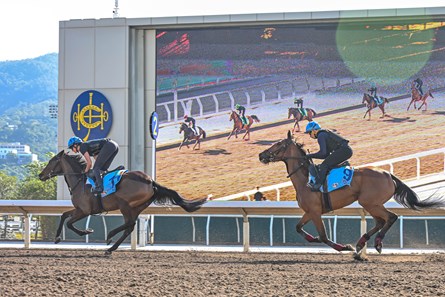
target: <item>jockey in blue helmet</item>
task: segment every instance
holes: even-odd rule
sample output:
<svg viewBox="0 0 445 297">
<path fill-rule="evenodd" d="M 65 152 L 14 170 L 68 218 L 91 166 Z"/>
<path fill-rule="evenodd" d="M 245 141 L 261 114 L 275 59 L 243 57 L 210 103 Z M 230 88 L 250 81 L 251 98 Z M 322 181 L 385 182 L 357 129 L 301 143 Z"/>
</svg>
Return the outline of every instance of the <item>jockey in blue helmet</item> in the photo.
<svg viewBox="0 0 445 297">
<path fill-rule="evenodd" d="M 307 185 L 314 191 L 318 191 L 325 181 L 328 171 L 351 157 L 353 152 L 349 145 L 349 141 L 334 132 L 327 129 L 322 129 L 320 125 L 314 121 L 312 121 L 307 124 L 305 133 L 309 134 L 312 139 L 317 139 L 320 148 L 318 152 L 309 154 L 307 156 L 308 158 L 323 159 L 323 162 L 318 167 L 318 175 L 315 176 L 315 183 Z"/>
<path fill-rule="evenodd" d="M 80 137 L 74 136 L 70 138 L 68 142 L 68 148 L 72 149 L 74 145 L 83 143 L 83 141 Z"/>
</svg>

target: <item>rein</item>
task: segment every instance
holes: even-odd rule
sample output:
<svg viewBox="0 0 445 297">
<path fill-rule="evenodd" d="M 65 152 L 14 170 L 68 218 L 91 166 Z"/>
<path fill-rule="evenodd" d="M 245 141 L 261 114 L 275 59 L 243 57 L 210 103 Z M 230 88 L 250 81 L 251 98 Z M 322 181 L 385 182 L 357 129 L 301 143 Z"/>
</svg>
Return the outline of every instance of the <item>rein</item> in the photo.
<svg viewBox="0 0 445 297">
<path fill-rule="evenodd" d="M 303 162 L 300 162 L 299 166 L 288 174 L 287 177 L 288 178 L 289 178 L 299 170 L 303 167 L 304 167 L 305 163 L 307 163 L 307 158 L 306 160 L 305 156 L 301 157 L 294 157 L 290 156 L 292 157 L 285 157 L 281 160 L 285 162 L 290 159 L 299 159 L 299 160 L 303 159 Z M 283 151 L 286 151 L 287 148 L 291 142 L 286 142 L 284 146 L 281 147 L 276 151 L 272 153 L 271 152 L 271 157 L 275 157 L 280 153 Z"/>
</svg>

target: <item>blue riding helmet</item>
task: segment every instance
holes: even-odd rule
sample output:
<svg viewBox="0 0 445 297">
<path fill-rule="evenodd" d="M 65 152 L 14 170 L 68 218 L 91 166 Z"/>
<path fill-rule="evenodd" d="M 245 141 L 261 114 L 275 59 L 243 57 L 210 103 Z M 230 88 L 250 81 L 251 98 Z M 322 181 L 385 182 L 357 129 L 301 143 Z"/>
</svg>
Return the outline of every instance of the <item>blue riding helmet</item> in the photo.
<svg viewBox="0 0 445 297">
<path fill-rule="evenodd" d="M 83 140 L 80 138 L 76 136 L 74 136 L 70 138 L 68 142 L 68 146 L 70 149 L 73 145 L 83 143 Z"/>
<path fill-rule="evenodd" d="M 312 121 L 307 124 L 305 133 L 308 133 L 314 130 L 318 130 L 322 128 L 320 126 L 317 122 L 313 121 Z"/>
</svg>

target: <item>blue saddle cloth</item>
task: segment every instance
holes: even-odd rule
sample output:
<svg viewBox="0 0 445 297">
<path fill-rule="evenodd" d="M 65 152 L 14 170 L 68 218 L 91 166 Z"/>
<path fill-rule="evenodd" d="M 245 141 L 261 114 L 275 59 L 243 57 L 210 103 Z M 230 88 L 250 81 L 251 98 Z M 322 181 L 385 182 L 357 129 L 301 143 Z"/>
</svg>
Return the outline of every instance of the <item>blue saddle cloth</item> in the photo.
<svg viewBox="0 0 445 297">
<path fill-rule="evenodd" d="M 336 168 L 330 170 L 326 179 L 327 181 L 327 190 L 325 191 L 323 190 L 323 186 L 319 188 L 320 192 L 325 192 L 325 193 L 334 191 L 351 184 L 354 172 L 354 168 L 349 166 L 345 166 Z M 309 174 L 309 183 L 315 183 L 315 177 Z"/>
<path fill-rule="evenodd" d="M 116 186 L 118 185 L 121 180 L 123 174 L 129 171 L 127 170 L 118 170 L 106 174 L 103 178 L 103 184 L 104 190 L 101 196 L 104 197 L 113 193 L 116 192 Z M 87 184 L 91 184 L 94 189 L 95 184 L 93 180 L 92 179 L 88 177 L 87 180 Z"/>
<path fill-rule="evenodd" d="M 378 106 L 382 105 L 384 102 L 384 100 L 380 97 L 376 96 L 378 97 L 374 97 L 373 96 L 374 100 Z"/>
</svg>

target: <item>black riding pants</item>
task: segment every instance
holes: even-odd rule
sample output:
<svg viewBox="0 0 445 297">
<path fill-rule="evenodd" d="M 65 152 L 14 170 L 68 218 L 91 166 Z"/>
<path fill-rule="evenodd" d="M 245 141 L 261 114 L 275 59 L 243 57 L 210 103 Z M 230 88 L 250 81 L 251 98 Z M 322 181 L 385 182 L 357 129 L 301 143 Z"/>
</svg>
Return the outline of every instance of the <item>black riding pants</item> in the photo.
<svg viewBox="0 0 445 297">
<path fill-rule="evenodd" d="M 97 170 L 106 171 L 110 166 L 112 162 L 119 150 L 119 146 L 118 145 L 115 141 L 111 140 L 109 140 L 102 148 L 99 153 L 95 158 L 95 162 L 93 167 L 93 171 Z"/>
<path fill-rule="evenodd" d="M 353 152 L 350 146 L 346 144 L 342 144 L 339 148 L 335 150 L 321 163 L 322 167 L 324 167 L 327 169 L 329 169 L 347 160 L 352 156 Z"/>
</svg>

